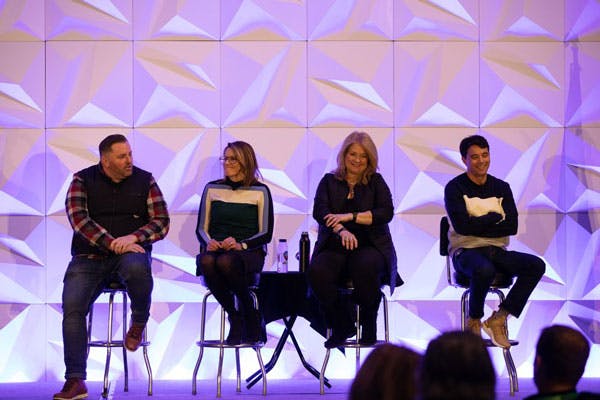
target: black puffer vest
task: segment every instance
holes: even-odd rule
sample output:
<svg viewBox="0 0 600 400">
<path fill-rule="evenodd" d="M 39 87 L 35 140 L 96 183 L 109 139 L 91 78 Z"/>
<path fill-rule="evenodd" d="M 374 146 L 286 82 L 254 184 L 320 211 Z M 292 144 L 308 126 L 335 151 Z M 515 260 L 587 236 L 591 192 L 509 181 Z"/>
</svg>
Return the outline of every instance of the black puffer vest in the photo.
<svg viewBox="0 0 600 400">
<path fill-rule="evenodd" d="M 99 164 L 82 170 L 76 173 L 83 179 L 85 189 L 87 193 L 87 207 L 90 218 L 107 230 L 114 238 L 130 234 L 139 228 L 148 223 L 149 219 L 147 204 L 151 175 L 150 173 L 134 166 L 132 175 L 119 183 L 114 182 L 102 172 Z M 90 244 L 80 235 L 74 232 L 71 249 L 72 255 L 92 254 L 107 255 L 106 251 Z M 146 245 L 146 250 L 151 252 L 151 245 Z"/>
</svg>

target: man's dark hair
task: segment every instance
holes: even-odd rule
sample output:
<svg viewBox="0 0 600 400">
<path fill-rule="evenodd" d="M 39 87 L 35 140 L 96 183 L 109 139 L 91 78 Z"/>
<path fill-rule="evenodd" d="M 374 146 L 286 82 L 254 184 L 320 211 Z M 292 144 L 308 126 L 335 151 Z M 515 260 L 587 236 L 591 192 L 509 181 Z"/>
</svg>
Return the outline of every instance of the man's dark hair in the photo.
<svg viewBox="0 0 600 400">
<path fill-rule="evenodd" d="M 120 134 L 113 134 L 106 137 L 101 141 L 99 145 L 99 149 L 100 155 L 102 155 L 110 151 L 113 144 L 118 143 L 126 143 L 127 139 L 124 135 Z"/>
<path fill-rule="evenodd" d="M 553 325 L 543 329 L 538 340 L 536 348 L 536 356 L 540 358 L 541 363 L 539 373 L 543 375 L 543 379 L 549 382 L 558 382 L 572 386 L 574 389 L 584 372 L 585 367 L 590 351 L 590 346 L 588 341 L 582 333 L 577 330 L 567 326 L 561 325 Z"/>
<path fill-rule="evenodd" d="M 489 144 L 487 140 L 483 136 L 479 135 L 472 135 L 464 138 L 461 142 L 459 147 L 461 155 L 464 159 L 466 157 L 468 149 L 473 145 L 476 145 L 481 148 L 485 148 L 489 149 Z"/>
<path fill-rule="evenodd" d="M 420 387 L 422 400 L 493 400 L 495 396 L 496 377 L 494 368 L 486 346 L 482 338 L 469 331 L 450 331 L 442 334 L 429 343 L 421 364 Z"/>
</svg>

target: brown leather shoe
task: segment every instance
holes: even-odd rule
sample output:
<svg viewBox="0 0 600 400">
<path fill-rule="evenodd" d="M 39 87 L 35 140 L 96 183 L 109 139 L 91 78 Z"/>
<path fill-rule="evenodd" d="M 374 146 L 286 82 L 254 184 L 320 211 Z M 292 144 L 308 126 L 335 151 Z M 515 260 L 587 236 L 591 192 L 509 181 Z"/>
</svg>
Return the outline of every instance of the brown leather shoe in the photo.
<svg viewBox="0 0 600 400">
<path fill-rule="evenodd" d="M 65 383 L 61 391 L 61 392 L 54 394 L 53 399 L 56 400 L 74 400 L 83 399 L 88 397 L 88 393 L 87 388 L 83 379 L 75 378 L 68 378 Z"/>
<path fill-rule="evenodd" d="M 142 335 L 145 328 L 145 324 L 137 323 L 133 322 L 126 335 L 125 341 L 125 345 L 126 349 L 133 352 L 137 350 L 141 343 L 142 339 Z"/>
</svg>

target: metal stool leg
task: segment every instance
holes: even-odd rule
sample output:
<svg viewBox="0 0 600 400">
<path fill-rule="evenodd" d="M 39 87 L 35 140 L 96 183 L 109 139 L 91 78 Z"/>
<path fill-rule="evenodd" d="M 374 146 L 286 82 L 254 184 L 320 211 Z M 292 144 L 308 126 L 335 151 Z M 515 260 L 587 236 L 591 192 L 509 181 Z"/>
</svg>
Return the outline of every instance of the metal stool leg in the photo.
<svg viewBox="0 0 600 400">
<path fill-rule="evenodd" d="M 240 365 L 239 352 L 239 348 L 235 348 L 236 372 L 236 392 L 241 392 L 241 380 Z"/>
<path fill-rule="evenodd" d="M 151 396 L 153 393 L 153 382 L 152 371 L 149 359 L 147 350 L 147 346 L 143 346 L 143 355 L 148 375 L 148 396 Z M 143 341 L 147 343 L 147 328 L 145 328 L 143 334 Z"/>
<path fill-rule="evenodd" d="M 261 353 L 260 346 L 255 346 L 254 349 L 256 351 L 259 364 L 262 375 L 263 387 L 262 393 L 265 397 L 267 393 L 267 376 L 264 364 Z M 254 307 L 257 311 L 259 308 L 258 299 L 256 293 L 251 289 L 251 296 L 253 300 Z M 239 380 L 239 371 L 238 369 L 238 382 Z"/>
<path fill-rule="evenodd" d="M 503 354 L 507 368 L 507 372 L 509 376 L 510 394 L 512 396 L 519 390 L 518 385 L 517 371 L 515 366 L 510 352 L 510 348 L 503 348 Z"/>
<path fill-rule="evenodd" d="M 127 309 L 127 295 L 125 291 L 122 291 L 123 305 L 123 323 L 122 327 L 123 337 L 122 342 L 123 344 L 122 349 L 123 355 L 124 377 L 124 391 L 128 393 L 128 370 L 127 351 L 125 347 L 126 333 L 128 328 L 127 321 L 128 310 Z"/>
<path fill-rule="evenodd" d="M 319 382 L 320 380 L 320 394 L 323 395 L 324 393 L 324 381 L 325 373 L 329 359 L 331 349 L 327 348 L 323 364 L 320 373 Z M 329 338 L 332 332 L 332 331 L 329 327 L 326 334 Z"/>
<path fill-rule="evenodd" d="M 383 303 L 384 313 L 384 324 L 385 338 L 385 342 L 388 343 L 389 341 L 389 318 L 388 301 L 386 296 L 384 295 L 382 299 Z"/>
<path fill-rule="evenodd" d="M 360 337 L 361 330 L 360 326 L 360 306 L 356 305 L 355 304 L 356 320 L 357 333 L 356 340 L 358 341 Z M 360 366 L 360 346 L 357 346 L 355 350 L 355 375 L 358 371 Z"/>
<path fill-rule="evenodd" d="M 470 289 L 466 289 L 463 293 L 461 297 L 461 330 L 464 331 L 466 327 L 466 322 L 469 314 L 468 305 L 470 293 Z"/>
<path fill-rule="evenodd" d="M 204 349 L 203 343 L 205 339 L 206 310 L 207 300 L 210 295 L 210 291 L 205 294 L 202 302 L 201 317 L 200 335 L 200 339 L 197 343 L 199 346 L 199 354 L 193 373 L 192 390 L 192 394 L 195 395 L 197 394 L 197 375 L 203 355 Z"/>
<path fill-rule="evenodd" d="M 93 317 L 94 305 L 92 304 L 89 311 L 88 315 L 87 334 L 87 357 L 89 358 L 90 349 L 91 347 L 90 345 L 92 337 Z"/>
<path fill-rule="evenodd" d="M 105 369 L 103 381 L 103 386 L 102 397 L 106 398 L 108 393 L 109 383 L 109 373 L 111 356 L 113 332 L 113 323 L 114 301 L 115 292 L 110 292 L 109 296 L 108 309 L 108 317 L 107 340 L 107 351 L 105 365 Z"/>
<path fill-rule="evenodd" d="M 262 392 L 263 396 L 266 396 L 267 392 L 267 382 L 265 378 L 266 378 L 266 372 L 263 360 L 261 354 L 260 347 L 258 347 L 254 349 L 256 351 L 259 364 L 260 368 L 263 378 L 263 388 Z"/>
<path fill-rule="evenodd" d="M 217 397 L 220 398 L 221 396 L 222 371 L 224 353 L 224 348 L 222 345 L 219 349 L 219 359 L 218 363 L 217 382 Z M 221 308 L 221 319 L 220 336 L 220 340 L 222 344 L 224 340 L 225 320 L 225 312 L 223 308 Z"/>
</svg>

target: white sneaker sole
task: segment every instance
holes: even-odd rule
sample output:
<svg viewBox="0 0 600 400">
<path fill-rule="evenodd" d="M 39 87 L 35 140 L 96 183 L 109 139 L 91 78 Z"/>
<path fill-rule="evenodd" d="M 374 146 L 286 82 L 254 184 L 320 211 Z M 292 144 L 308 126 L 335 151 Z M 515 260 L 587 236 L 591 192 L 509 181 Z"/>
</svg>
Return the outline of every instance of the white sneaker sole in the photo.
<svg viewBox="0 0 600 400">
<path fill-rule="evenodd" d="M 86 394 L 81 394 L 74 397 L 66 398 L 68 397 L 54 397 L 53 400 L 78 400 L 83 399 L 88 397 L 88 393 L 84 393 Z"/>
</svg>

